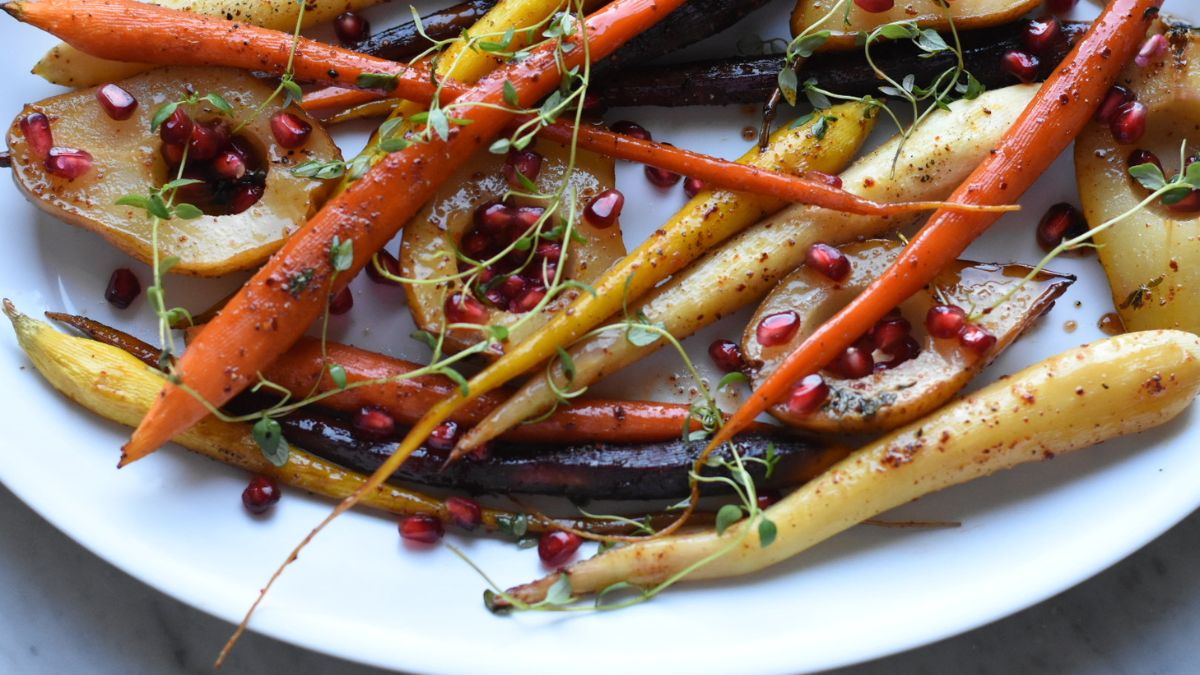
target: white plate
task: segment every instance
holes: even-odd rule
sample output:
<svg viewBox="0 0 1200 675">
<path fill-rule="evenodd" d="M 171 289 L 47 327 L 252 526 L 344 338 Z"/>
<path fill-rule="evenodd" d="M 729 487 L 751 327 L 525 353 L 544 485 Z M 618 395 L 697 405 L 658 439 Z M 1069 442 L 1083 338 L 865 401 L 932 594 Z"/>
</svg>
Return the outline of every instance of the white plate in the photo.
<svg viewBox="0 0 1200 675">
<path fill-rule="evenodd" d="M 252 628 L 275 637 L 352 660 L 408 671 L 456 673 L 607 672 L 636 663 L 638 671 L 705 673 L 811 671 L 870 659 L 959 633 L 1024 608 L 1085 579 L 1139 548 L 1190 513 L 1200 502 L 1200 466 L 1194 456 L 1198 415 L 1194 409 L 1163 429 L 955 488 L 906 507 L 894 516 L 963 522 L 954 530 L 900 531 L 859 527 L 768 573 L 734 582 L 680 587 L 644 606 L 613 614 L 491 616 L 481 605 L 482 581 L 445 548 L 416 552 L 401 545 L 391 520 L 360 514 L 347 515 L 309 547 L 261 608 Z M 6 441 L 0 451 L 0 480 L 34 509 L 80 543 L 134 576 L 206 612 L 236 622 L 280 559 L 328 510 L 331 503 L 289 491 L 271 517 L 248 518 L 239 501 L 245 475 L 174 449 L 117 472 L 117 449 L 129 432 L 68 404 L 31 371 L 7 329 L 4 334 L 0 368 Z M 101 297 L 110 270 L 131 263 L 95 237 L 44 216 L 8 187 L 0 195 L 6 223 L 0 290 L 28 314 L 56 308 L 79 312 L 150 336 L 152 315 L 142 298 L 128 311 L 113 311 Z M 1100 269 L 1091 257 L 1059 261 L 1054 267 L 1081 277 L 1048 318 L 985 374 L 988 380 L 1100 335 L 1095 321 L 1111 308 Z M 742 153 L 741 130 L 755 118 L 736 108 L 627 112 L 665 141 L 727 156 Z M 1069 157 L 1063 157 L 1023 202 L 1027 210 L 1002 222 L 971 253 L 978 259 L 1036 261 L 1032 222 L 1052 202 L 1076 199 Z M 354 318 L 392 316 L 370 322 L 335 319 L 332 337 L 399 354 L 421 355 L 407 339 L 399 291 L 357 282 Z M 26 102 L 56 91 L 24 70 L 51 40 L 7 20 L 0 27 L 16 63 L 0 74 L 0 114 L 7 120 Z M 647 186 L 637 166 L 622 166 L 619 180 L 628 197 L 625 225 L 634 241 L 684 203 L 681 189 L 662 194 Z M 535 554 L 498 541 L 469 539 L 461 545 L 503 584 L 525 581 L 543 573 Z M 739 34 L 781 35 L 789 3 L 780 2 L 694 52 L 728 53 Z M 170 281 L 171 299 L 197 309 L 227 292 L 236 281 Z M 665 357 L 643 368 L 639 394 L 670 390 L 666 378 L 678 365 Z M 726 323 L 690 343 L 701 348 L 717 334 L 733 335 L 736 325 Z M 721 636 L 720 646 L 704 644 L 703 635 Z M 1080 324 L 1073 334 L 1062 329 L 1068 319 Z M 146 281 L 145 266 L 132 265 Z"/>
</svg>

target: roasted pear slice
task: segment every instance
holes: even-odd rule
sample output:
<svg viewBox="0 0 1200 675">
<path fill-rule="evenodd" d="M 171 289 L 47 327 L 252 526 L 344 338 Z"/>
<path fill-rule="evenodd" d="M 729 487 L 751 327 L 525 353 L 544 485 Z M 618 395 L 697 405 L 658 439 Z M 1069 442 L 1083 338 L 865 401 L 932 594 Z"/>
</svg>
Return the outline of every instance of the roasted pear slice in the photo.
<svg viewBox="0 0 1200 675">
<path fill-rule="evenodd" d="M 573 288 L 558 295 L 533 318 L 525 321 L 530 310 L 545 294 L 558 264 L 564 265 L 562 278 L 590 284 L 626 252 L 614 205 L 624 199 L 612 191 L 615 180 L 613 160 L 579 150 L 561 205 L 542 227 L 540 238 L 529 236 L 547 202 L 527 197 L 504 198 L 511 189 L 528 194 L 534 192 L 523 187 L 514 188 L 509 177 L 518 169 L 522 175 L 536 175 L 534 181 L 540 194 L 551 193 L 562 184 L 570 156 L 566 147 L 542 140 L 532 150 L 540 160 L 530 156 L 519 158 L 480 153 L 459 171 L 405 228 L 399 257 L 401 277 L 416 281 L 404 284 L 414 322 L 423 330 L 439 334 L 449 313 L 449 324 L 483 324 L 511 329 L 508 340 L 515 344 L 539 328 L 552 314 L 566 306 L 580 292 Z M 480 332 L 466 327 L 447 330 L 446 347 L 459 350 L 479 341 Z M 572 210 L 568 202 L 575 195 L 573 227 L 578 236 L 563 242 L 564 224 Z M 605 192 L 600 204 L 586 217 L 589 204 Z M 477 264 L 495 259 L 507 250 L 501 259 L 483 269 Z"/>
<path fill-rule="evenodd" d="M 977 263 L 960 260 L 942 273 L 934 284 L 899 306 L 899 314 L 884 320 L 866 339 L 874 363 L 866 366 L 868 374 L 851 380 L 843 368 L 827 368 L 822 374 L 830 393 L 819 409 L 801 415 L 780 404 L 771 409 L 772 414 L 790 425 L 814 431 L 833 432 L 876 432 L 894 429 L 941 406 L 1038 319 L 1075 279 L 1071 277 L 1042 271 L 1011 298 L 976 322 L 997 340 L 982 355 L 962 345 L 958 339 L 935 339 L 925 327 L 929 309 L 943 303 L 966 309 L 989 306 L 1018 283 L 1030 270 L 1029 266 Z M 804 266 L 781 281 L 755 313 L 744 334 L 742 348 L 753 381 L 767 377 L 814 329 L 853 299 L 897 257 L 902 245 L 890 240 L 871 240 L 846 246 L 842 250 L 850 265 L 849 275 L 839 283 L 815 269 Z M 786 341 L 764 346 L 760 341 L 760 325 L 771 316 L 798 320 L 799 327 Z M 902 340 L 884 339 L 882 325 L 903 325 L 908 347 L 901 347 Z M 881 340 L 896 346 L 880 349 L 875 346 Z"/>
<path fill-rule="evenodd" d="M 881 12 L 869 12 L 850 2 L 844 13 L 839 12 L 822 26 L 831 33 L 826 45 L 834 48 L 847 49 L 857 47 L 860 34 L 868 33 L 882 25 L 902 21 L 916 21 L 920 27 L 938 30 L 948 30 L 947 10 L 936 0 L 908 0 L 896 3 L 892 9 Z M 1041 0 L 957 0 L 949 4 L 949 15 L 953 18 L 955 29 L 980 28 L 1001 25 L 1013 21 L 1035 9 L 1041 4 Z M 803 29 L 827 16 L 838 0 L 798 0 L 791 16 L 792 35 L 798 35 Z"/>
<path fill-rule="evenodd" d="M 1118 145 L 1108 125 L 1094 121 L 1085 128 L 1075 144 L 1076 177 L 1084 215 L 1092 228 L 1133 208 L 1149 194 L 1128 172 L 1132 153 L 1146 149 L 1160 158 L 1168 178 L 1179 171 L 1180 146 L 1186 142 L 1189 154 L 1200 145 L 1200 38 L 1188 28 L 1161 24 L 1153 30 L 1165 33 L 1170 45 L 1164 54 L 1146 67 L 1129 66 L 1121 81 L 1148 110 L 1146 133 L 1135 145 Z M 1173 207 L 1156 202 L 1093 237 L 1109 281 L 1115 306 L 1128 330 L 1177 328 L 1200 334 L 1200 227 L 1200 210 L 1196 195 Z"/>
<path fill-rule="evenodd" d="M 184 98 L 189 88 L 201 96 L 217 93 L 234 108 L 225 115 L 207 101 L 182 107 L 195 122 L 219 137 L 207 150 L 192 151 L 184 162 L 184 176 L 205 182 L 181 190 L 178 199 L 202 207 L 206 214 L 190 220 L 175 218 L 160 225 L 160 255 L 179 258 L 173 272 L 201 276 L 217 276 L 237 270 L 257 267 L 320 207 L 330 188 L 323 181 L 294 175 L 289 169 L 303 162 L 340 160 L 340 152 L 323 128 L 296 107 L 287 111 L 313 128 L 303 143 L 291 149 L 280 146 L 272 132 L 271 118 L 283 109 L 278 98 L 268 103 L 273 88 L 242 71 L 216 68 L 163 68 L 116 83 L 138 102 L 128 119 L 113 119 L 97 99 L 97 88 L 80 90 L 28 105 L 11 126 L 7 137 L 16 184 L 37 206 L 63 220 L 100 234 L 116 247 L 145 262 L 151 258 L 151 220 L 145 210 L 115 203 L 125 195 L 146 195 L 176 176 L 180 155 L 171 157 L 170 149 L 151 128 L 152 117 L 163 105 Z M 73 179 L 50 172 L 37 140 L 31 144 L 21 121 L 39 112 L 48 119 L 54 146 L 83 150 L 92 156 L 91 167 Z M 244 167 L 226 172 L 237 179 L 223 182 L 213 172 L 217 158 L 212 148 L 237 146 Z"/>
</svg>

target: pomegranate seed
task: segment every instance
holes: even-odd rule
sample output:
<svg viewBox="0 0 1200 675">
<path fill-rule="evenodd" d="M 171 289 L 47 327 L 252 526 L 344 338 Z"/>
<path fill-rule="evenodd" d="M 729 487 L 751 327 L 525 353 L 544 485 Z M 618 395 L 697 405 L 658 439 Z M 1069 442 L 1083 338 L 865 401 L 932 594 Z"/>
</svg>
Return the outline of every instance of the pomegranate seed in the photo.
<svg viewBox="0 0 1200 675">
<path fill-rule="evenodd" d="M 508 300 L 499 288 L 495 288 L 488 289 L 484 294 L 485 299 L 493 305 L 499 308 L 503 309 L 507 308 Z"/>
<path fill-rule="evenodd" d="M 183 109 L 178 108 L 159 126 L 159 135 L 164 143 L 180 146 L 187 144 L 191 139 L 194 126 L 193 120 Z"/>
<path fill-rule="evenodd" d="M 219 153 L 214 159 L 212 163 L 212 170 L 218 176 L 227 180 L 234 181 L 242 178 L 247 172 L 246 162 L 240 153 L 232 149 L 228 149 Z"/>
<path fill-rule="evenodd" d="M 1156 166 L 1160 172 L 1164 171 L 1162 163 L 1156 154 L 1150 151 L 1140 148 L 1131 152 L 1127 160 L 1128 167 L 1138 166 L 1144 164 L 1152 164 Z"/>
<path fill-rule="evenodd" d="M 1052 249 L 1065 239 L 1070 239 L 1080 235 L 1087 231 L 1087 223 L 1082 213 L 1070 203 L 1060 203 L 1054 205 L 1044 214 L 1037 227 L 1036 234 L 1039 245 L 1046 250 Z"/>
<path fill-rule="evenodd" d="M 557 242 L 543 242 L 538 244 L 535 253 L 536 257 L 548 262 L 558 262 L 562 256 L 562 245 Z"/>
<path fill-rule="evenodd" d="M 353 420 L 354 429 L 368 438 L 381 440 L 392 436 L 395 432 L 396 426 L 394 417 L 384 409 L 374 406 L 365 406 L 358 411 Z"/>
<path fill-rule="evenodd" d="M 74 179 L 85 175 L 91 168 L 93 164 L 93 156 L 86 151 L 72 148 L 52 147 L 49 152 L 49 156 L 44 160 L 44 166 L 50 174 L 67 179 Z"/>
<path fill-rule="evenodd" d="M 1027 49 L 1036 54 L 1045 54 L 1051 50 L 1062 37 L 1061 24 L 1055 16 L 1047 16 L 1042 18 L 1032 19 L 1027 22 L 1025 30 L 1022 35 L 1022 42 Z"/>
<path fill-rule="evenodd" d="M 492 233 L 500 233 L 505 231 L 513 221 L 515 210 L 500 202 L 493 201 L 482 204 L 474 210 L 473 220 L 476 226 L 485 231 Z"/>
<path fill-rule="evenodd" d="M 841 177 L 824 172 L 815 170 L 809 170 L 804 173 L 803 178 L 839 189 L 843 188 L 843 181 Z"/>
<path fill-rule="evenodd" d="M 896 367 L 916 357 L 920 354 L 920 346 L 915 339 L 910 336 L 905 338 L 898 343 L 883 351 L 893 358 L 885 362 L 877 363 L 875 367 L 877 371 L 888 370 Z"/>
<path fill-rule="evenodd" d="M 849 260 L 839 249 L 821 242 L 813 244 L 807 251 L 805 261 L 807 266 L 815 270 L 833 281 L 843 281 L 851 274 L 851 265 Z"/>
<path fill-rule="evenodd" d="M 720 339 L 711 343 L 708 349 L 708 354 L 716 366 L 723 372 L 728 373 L 740 371 L 744 364 L 740 349 L 735 342 L 725 339 Z"/>
<path fill-rule="evenodd" d="M 349 312 L 352 308 L 354 303 L 353 296 L 349 288 L 347 286 L 332 297 L 329 304 L 329 312 L 333 315 L 341 315 Z"/>
<path fill-rule="evenodd" d="M 699 179 L 691 177 L 686 177 L 683 182 L 683 190 L 688 198 L 693 198 L 702 191 L 707 189 L 705 183 Z"/>
<path fill-rule="evenodd" d="M 53 137 L 48 117 L 44 113 L 34 112 L 22 118 L 19 124 L 22 133 L 32 156 L 38 159 L 45 159 L 53 146 Z"/>
<path fill-rule="evenodd" d="M 502 172 L 510 186 L 520 189 L 525 187 L 523 182 L 517 177 L 518 173 L 530 182 L 535 181 L 540 171 L 543 157 L 539 153 L 531 151 L 519 151 L 513 150 L 508 153 L 506 161 L 502 168 Z"/>
<path fill-rule="evenodd" d="M 488 309 L 474 297 L 457 292 L 448 297 L 444 304 L 444 309 L 447 319 L 451 323 L 466 323 L 480 325 L 486 324 L 488 317 Z"/>
<path fill-rule="evenodd" d="M 1109 91 L 1097 111 L 1095 118 L 1100 122 L 1106 124 L 1110 123 L 1115 116 L 1118 109 L 1125 104 L 1133 101 L 1137 98 L 1131 90 L 1119 85 L 1114 85 Z"/>
<path fill-rule="evenodd" d="M 1054 14 L 1064 14 L 1072 10 L 1079 0 L 1046 0 L 1045 5 L 1048 11 Z"/>
<path fill-rule="evenodd" d="M 527 282 L 523 277 L 516 275 L 511 275 L 506 278 L 495 287 L 501 297 L 507 300 L 511 300 L 523 294 L 527 287 Z"/>
<path fill-rule="evenodd" d="M 539 557 L 545 566 L 552 568 L 556 568 L 568 562 L 575 554 L 582 543 L 582 538 L 573 533 L 558 530 L 544 533 L 539 539 L 538 546 Z"/>
<path fill-rule="evenodd" d="M 515 234 L 519 236 L 536 225 L 543 215 L 546 209 L 540 207 L 520 207 L 515 210 L 510 225 L 512 229 L 516 230 Z M 520 260 L 524 260 L 524 255 L 522 255 Z"/>
<path fill-rule="evenodd" d="M 230 132 L 227 127 L 219 123 L 209 124 L 193 124 L 193 130 L 188 145 L 189 159 L 202 162 L 213 159 L 228 145 Z"/>
<path fill-rule="evenodd" d="M 348 45 L 360 42 L 366 39 L 370 33 L 370 25 L 367 19 L 356 13 L 348 11 L 337 16 L 334 22 L 335 33 L 342 44 Z"/>
<path fill-rule="evenodd" d="M 235 136 L 230 140 L 228 149 L 238 154 L 243 160 L 246 165 L 248 171 L 253 171 L 261 168 L 261 163 L 257 153 L 249 140 L 242 136 Z"/>
<path fill-rule="evenodd" d="M 819 409 L 828 397 L 829 389 L 823 378 L 817 374 L 812 374 L 802 379 L 800 383 L 793 388 L 786 404 L 788 412 L 795 415 L 807 415 Z"/>
<path fill-rule="evenodd" d="M 756 502 L 759 509 L 764 510 L 778 502 L 782 499 L 782 494 L 776 490 L 768 490 L 757 495 Z"/>
<path fill-rule="evenodd" d="M 207 176 L 204 170 L 198 167 L 190 166 L 184 169 L 181 177 L 186 179 L 202 181 L 182 186 L 175 191 L 175 201 L 179 203 L 202 204 L 211 202 L 215 196 L 212 184 L 207 181 Z"/>
<path fill-rule="evenodd" d="M 634 122 L 627 120 L 621 120 L 611 125 L 610 129 L 617 133 L 648 141 L 652 140 L 651 134 L 648 130 Z"/>
<path fill-rule="evenodd" d="M 1113 117 L 1109 124 L 1110 130 L 1117 143 L 1125 145 L 1136 143 L 1144 135 L 1147 124 L 1148 109 L 1144 104 L 1138 101 L 1131 101 L 1120 106 Z"/>
<path fill-rule="evenodd" d="M 929 334 L 936 338 L 947 339 L 955 337 L 959 335 L 966 323 L 966 312 L 960 307 L 952 305 L 936 305 L 931 307 L 926 316 L 925 325 Z"/>
<path fill-rule="evenodd" d="M 135 97 L 123 88 L 113 83 L 109 83 L 101 86 L 96 93 L 97 99 L 107 116 L 114 120 L 121 121 L 129 119 L 137 109 L 138 103 Z"/>
<path fill-rule="evenodd" d="M 467 530 L 474 530 L 482 523 L 482 510 L 480 505 L 472 499 L 457 496 L 453 496 L 446 499 L 445 506 L 447 513 L 452 521 L 458 526 Z"/>
<path fill-rule="evenodd" d="M 609 189 L 598 194 L 590 201 L 585 209 L 584 218 L 595 228 L 604 229 L 613 225 L 618 219 L 622 211 L 624 203 L 624 196 L 619 190 Z"/>
<path fill-rule="evenodd" d="M 1193 213 L 1200 212 L 1200 190 L 1192 190 L 1188 195 L 1181 200 L 1167 206 L 1170 210 L 1179 213 Z"/>
<path fill-rule="evenodd" d="M 1148 38 L 1142 45 L 1134 59 L 1135 64 L 1139 67 L 1146 67 L 1154 60 L 1158 59 L 1166 53 L 1168 46 L 1168 42 L 1165 36 L 1161 34 L 1154 34 Z"/>
<path fill-rule="evenodd" d="M 271 478 L 260 476 L 254 476 L 242 493 L 242 503 L 249 512 L 258 515 L 265 513 L 269 508 L 281 499 L 281 491 L 277 483 Z"/>
<path fill-rule="evenodd" d="M 874 360 L 870 351 L 851 346 L 844 351 L 841 355 L 825 368 L 842 379 L 857 379 L 865 377 L 874 371 Z"/>
<path fill-rule="evenodd" d="M 180 145 L 164 143 L 160 151 L 163 158 L 169 166 L 173 168 L 178 167 L 183 160 L 186 145 Z"/>
<path fill-rule="evenodd" d="M 546 296 L 546 290 L 543 288 L 533 288 L 528 290 L 522 295 L 511 302 L 509 306 L 509 311 L 513 313 L 526 313 L 535 309 L 538 305 Z"/>
<path fill-rule="evenodd" d="M 894 0 L 854 0 L 854 4 L 864 11 L 870 13 L 879 13 L 891 10 L 894 6 Z"/>
<path fill-rule="evenodd" d="M 238 186 L 230 200 L 229 209 L 231 214 L 237 214 L 245 212 L 256 204 L 262 197 L 264 193 L 264 187 L 256 184 L 243 184 Z"/>
<path fill-rule="evenodd" d="M 795 311 L 789 310 L 771 314 L 762 319 L 756 329 L 756 338 L 761 345 L 769 347 L 786 343 L 796 334 L 800 326 L 800 317 Z"/>
<path fill-rule="evenodd" d="M 911 323 L 900 315 L 881 319 L 874 327 L 870 335 L 872 346 L 885 351 L 899 343 L 911 334 Z"/>
<path fill-rule="evenodd" d="M 959 336 L 959 341 L 962 346 L 978 354 L 982 354 L 988 351 L 997 341 L 996 337 L 991 334 L 985 329 L 975 324 L 967 324 Z"/>
<path fill-rule="evenodd" d="M 127 309 L 140 293 L 141 287 L 138 279 L 129 268 L 120 268 L 113 271 L 108 282 L 105 293 L 105 297 L 108 302 L 119 309 Z"/>
<path fill-rule="evenodd" d="M 648 180 L 656 186 L 663 188 L 668 188 L 673 186 L 680 181 L 682 177 L 680 174 L 667 170 L 651 166 L 644 166 L 644 172 Z"/>
<path fill-rule="evenodd" d="M 439 541 L 444 535 L 444 529 L 441 521 L 431 515 L 423 514 L 416 514 L 401 519 L 399 523 L 399 531 L 402 538 L 406 541 L 424 544 L 433 544 Z"/>
<path fill-rule="evenodd" d="M 437 451 L 448 452 L 452 450 L 456 444 L 460 435 L 459 425 L 452 421 L 447 421 L 437 426 L 430 434 L 425 443 L 426 447 Z"/>
<path fill-rule="evenodd" d="M 292 113 L 281 111 L 272 116 L 270 122 L 272 133 L 279 145 L 288 149 L 294 149 L 304 145 L 312 131 L 312 126 L 307 122 Z"/>
<path fill-rule="evenodd" d="M 400 277 L 400 265 L 398 259 L 385 249 L 381 249 L 376 254 L 376 258 L 383 269 L 394 276 Z M 380 284 L 394 286 L 401 286 L 401 283 L 388 278 L 379 273 L 373 261 L 366 266 L 367 276 L 374 282 Z"/>
<path fill-rule="evenodd" d="M 473 230 L 465 235 L 460 242 L 460 248 L 463 254 L 474 259 L 482 259 L 484 255 L 492 246 L 491 238 L 487 235 L 477 230 Z"/>
<path fill-rule="evenodd" d="M 1004 69 L 1019 81 L 1023 83 L 1031 83 L 1037 78 L 1040 61 L 1036 56 L 1022 51 L 1010 50 L 1003 55 L 1002 59 Z"/>
<path fill-rule="evenodd" d="M 598 96 L 590 93 L 585 95 L 582 104 L 584 116 L 594 120 L 598 119 L 604 115 L 608 108 L 604 101 Z"/>
</svg>

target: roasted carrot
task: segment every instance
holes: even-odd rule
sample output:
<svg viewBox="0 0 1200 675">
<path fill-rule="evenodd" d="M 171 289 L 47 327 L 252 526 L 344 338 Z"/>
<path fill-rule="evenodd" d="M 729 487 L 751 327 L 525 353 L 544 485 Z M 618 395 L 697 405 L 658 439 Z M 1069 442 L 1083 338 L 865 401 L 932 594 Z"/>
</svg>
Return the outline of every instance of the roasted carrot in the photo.
<svg viewBox="0 0 1200 675">
<path fill-rule="evenodd" d="M 329 110 L 340 110 L 367 103 L 377 102 L 385 99 L 374 92 L 358 89 L 331 86 L 306 93 L 300 105 L 309 112 L 319 112 Z"/>
<path fill-rule="evenodd" d="M 205 416 L 207 409 L 200 399 L 219 406 L 252 383 L 256 374 L 295 343 L 323 311 L 329 294 L 340 290 L 477 148 L 486 147 L 514 116 L 505 109 L 505 88 L 515 89 L 521 106 L 532 105 L 558 86 L 560 60 L 569 68 L 580 64 L 586 52 L 594 59 L 602 58 L 681 4 L 684 0 L 619 0 L 589 16 L 581 30 L 570 39 L 576 48 L 561 55 L 552 41 L 533 48 L 528 57 L 496 71 L 466 92 L 464 100 L 483 104 L 454 111 L 468 123 L 454 126 L 447 141 L 434 137 L 388 155 L 328 204 L 289 240 L 190 345 L 176 366 L 181 386 L 168 382 L 160 399 L 123 449 L 121 466 L 145 456 Z M 334 236 L 353 243 L 353 260 L 348 270 L 335 276 L 330 248 Z M 581 47 L 582 34 L 587 36 L 589 49 Z"/>
<path fill-rule="evenodd" d="M 1 7 L 20 20 L 50 32 L 87 53 L 104 58 L 172 65 L 220 65 L 282 74 L 291 60 L 296 79 L 335 85 L 379 87 L 382 80 L 396 83 L 390 94 L 425 104 L 431 101 L 435 91 L 428 67 L 423 64 L 406 66 L 300 37 L 293 60 L 289 59 L 294 39 L 290 34 L 164 8 L 131 0 L 14 0 Z M 755 193 L 864 215 L 892 215 L 950 207 L 964 210 L 1007 211 L 1016 207 L 966 204 L 955 206 L 936 202 L 877 204 L 820 182 L 748 167 L 657 143 L 626 138 L 605 130 L 592 128 L 581 130 L 578 147 L 621 159 L 640 162 L 697 178 L 714 187 Z M 543 134 L 559 143 L 570 142 L 574 134 L 571 125 L 559 122 L 544 129 Z M 442 79 L 443 95 L 450 100 L 466 91 L 462 83 Z M 390 78 L 370 77 L 382 73 Z"/>
<path fill-rule="evenodd" d="M 1112 0 L 1079 43 L 1053 73 L 995 149 L 953 194 L 950 200 L 981 204 L 1015 201 L 1039 178 L 1089 121 L 1123 69 L 1137 51 L 1151 19 L 1155 17 L 1163 0 Z M 892 309 L 921 289 L 999 218 L 998 214 L 959 213 L 942 210 L 935 213 L 890 267 L 847 306 L 823 324 L 788 356 L 779 369 L 759 386 L 711 441 L 710 450 L 726 442 L 767 408 L 786 397 L 796 383 L 833 360 Z"/>
</svg>

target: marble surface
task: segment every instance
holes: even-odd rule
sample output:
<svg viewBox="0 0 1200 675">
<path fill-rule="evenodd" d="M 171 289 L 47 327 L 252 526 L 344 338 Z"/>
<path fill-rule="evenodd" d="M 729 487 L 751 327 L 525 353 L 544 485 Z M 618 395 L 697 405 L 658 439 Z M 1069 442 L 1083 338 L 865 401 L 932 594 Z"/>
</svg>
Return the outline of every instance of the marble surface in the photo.
<svg viewBox="0 0 1200 675">
<path fill-rule="evenodd" d="M 156 592 L 84 550 L 23 505 L 6 489 L 0 486 L 0 528 L 5 540 L 0 549 L 0 673 L 122 675 L 208 673 L 214 655 L 232 627 Z M 1152 544 L 1096 578 L 1028 610 L 970 633 L 887 659 L 839 671 L 849 675 L 908 673 L 1138 674 L 1169 674 L 1192 672 L 1200 651 L 1196 638 L 1200 631 L 1200 515 L 1199 511 Z M 242 641 L 223 673 L 258 673 L 379 675 L 383 673 L 252 634 Z"/>
</svg>

